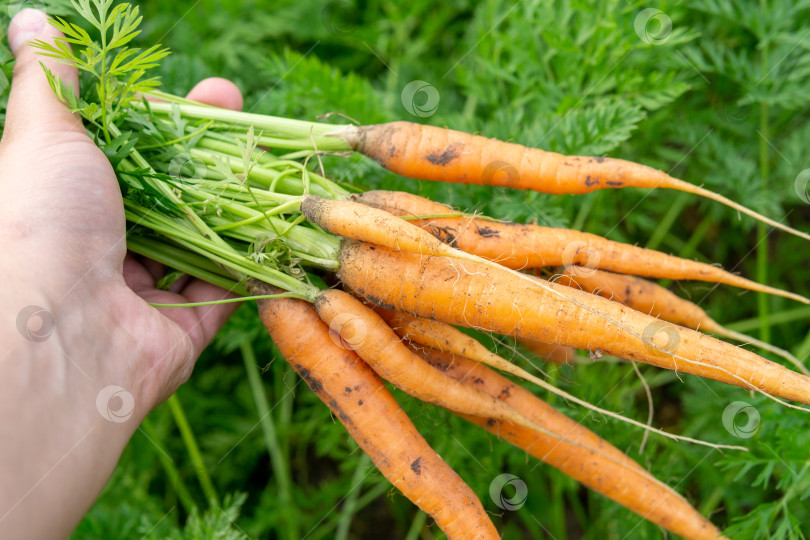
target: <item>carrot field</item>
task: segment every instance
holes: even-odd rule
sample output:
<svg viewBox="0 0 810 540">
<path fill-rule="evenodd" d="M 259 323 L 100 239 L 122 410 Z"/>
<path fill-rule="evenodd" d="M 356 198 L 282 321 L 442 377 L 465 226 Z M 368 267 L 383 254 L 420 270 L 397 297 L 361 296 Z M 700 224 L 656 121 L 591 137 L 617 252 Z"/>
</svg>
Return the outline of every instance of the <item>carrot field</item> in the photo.
<svg viewBox="0 0 810 540">
<path fill-rule="evenodd" d="M 170 104 L 133 100 L 129 131 L 108 133 L 105 118 L 86 122 L 123 178 L 131 158 L 130 179 L 121 181 L 128 221 L 150 231 L 132 234 L 129 249 L 167 263 L 166 288 L 185 272 L 259 300 L 244 302 L 200 357 L 188 382 L 146 418 L 127 447 L 108 485 L 70 538 L 316 539 L 395 539 L 474 538 L 637 539 L 717 537 L 711 526 L 733 539 L 803 539 L 810 536 L 810 341 L 810 157 L 810 3 L 797 0 L 699 0 L 645 3 L 608 0 L 363 1 L 341 0 L 133 0 L 144 20 L 131 46 L 169 48 L 148 72 Z M 229 78 L 243 91 L 246 116 L 230 116 L 174 98 L 211 76 Z M 169 177 L 187 179 L 205 240 L 187 240 L 143 201 L 180 205 L 180 189 L 160 191 Z M 202 141 L 181 164 L 137 132 L 147 116 L 177 131 L 175 142 Z M 86 27 L 68 0 L 13 0 L 2 3 L 0 28 L 23 7 L 34 7 Z M 5 41 L 0 47 L 0 130 L 4 119 L 14 60 Z M 275 136 L 258 115 L 304 121 Z M 235 205 L 211 212 L 230 177 Z M 253 193 L 248 182 L 254 168 L 269 178 Z M 227 259 L 236 244 L 245 252 L 243 263 Z M 170 238 L 160 249 L 151 243 L 160 233 Z M 86 120 L 92 116 L 84 102 L 74 105 Z M 219 246 L 205 231 L 228 236 Z M 225 166 L 227 152 L 245 161 Z M 278 237 L 302 239 L 290 249 Z M 681 529 L 671 518 L 691 514 Z M 282 157 L 274 166 L 261 149 Z M 168 174 L 142 172 L 164 164 Z"/>
</svg>

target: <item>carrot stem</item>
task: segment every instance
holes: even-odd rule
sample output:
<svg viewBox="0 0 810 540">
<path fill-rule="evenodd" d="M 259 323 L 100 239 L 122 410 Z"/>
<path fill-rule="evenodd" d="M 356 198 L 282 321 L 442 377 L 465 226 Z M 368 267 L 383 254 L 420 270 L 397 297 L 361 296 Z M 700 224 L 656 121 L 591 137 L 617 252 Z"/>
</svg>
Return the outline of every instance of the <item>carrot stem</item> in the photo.
<svg viewBox="0 0 810 540">
<path fill-rule="evenodd" d="M 371 459 L 368 454 L 363 453 L 355 469 L 351 482 L 351 487 L 343 502 L 337 529 L 335 533 L 335 540 L 348 540 L 352 519 L 358 509 L 358 503 L 359 497 L 362 491 L 362 485 L 366 477 L 369 473 L 369 468 L 373 466 Z"/>
<path fill-rule="evenodd" d="M 768 190 L 769 160 L 768 140 L 769 132 L 769 108 L 767 103 L 763 102 L 760 109 L 759 163 L 761 179 L 761 193 L 766 194 Z M 757 239 L 756 268 L 757 280 L 764 283 L 768 276 L 768 255 L 769 247 L 767 226 L 760 221 L 757 225 Z M 770 301 L 767 295 L 761 293 L 757 295 L 760 324 L 759 332 L 761 341 L 769 342 L 771 338 L 771 332 L 769 319 Z M 763 71 L 767 70 L 768 49 L 767 44 L 763 44 L 762 57 Z"/>
<path fill-rule="evenodd" d="M 689 200 L 689 196 L 685 193 L 678 193 L 665 215 L 658 224 L 646 245 L 644 247 L 651 250 L 657 249 L 666 235 L 669 231 L 677 218 L 683 210 Z"/>
<path fill-rule="evenodd" d="M 174 108 L 178 109 L 182 116 L 190 118 L 220 121 L 230 124 L 242 125 L 246 127 L 252 126 L 258 130 L 262 130 L 293 139 L 299 139 L 306 143 L 302 148 L 312 148 L 310 136 L 320 137 L 343 126 L 338 125 L 310 122 L 285 118 L 242 112 L 202 105 L 191 102 L 183 102 L 163 93 L 157 94 L 150 92 L 145 95 L 162 99 L 171 99 L 175 103 L 150 102 L 149 107 L 153 113 L 171 114 Z M 132 105 L 137 109 L 146 110 L 146 105 L 136 102 Z M 348 151 L 352 149 L 345 143 L 339 145 L 335 145 L 342 150 Z"/>
<path fill-rule="evenodd" d="M 774 313 L 769 320 L 772 325 L 776 325 L 787 324 L 796 321 L 810 319 L 810 307 L 806 306 Z M 739 332 L 749 332 L 757 329 L 761 321 L 757 315 L 757 317 L 741 320 L 725 325 L 729 329 Z"/>
<path fill-rule="evenodd" d="M 294 297 L 296 296 L 289 293 L 282 293 L 278 295 L 270 295 L 248 296 L 213 301 L 201 302 L 179 303 L 173 303 L 169 304 L 163 303 L 149 303 L 150 306 L 155 307 L 196 307 L 214 305 L 233 303 L 239 303 L 247 301 L 273 298 L 290 297 Z"/>
<path fill-rule="evenodd" d="M 238 278 L 232 275 L 228 275 L 228 271 L 213 263 L 210 259 L 155 238 L 146 239 L 138 236 L 130 236 L 127 240 L 127 246 L 129 250 L 187 274 L 235 293 L 243 295 L 248 294 Z"/>
<path fill-rule="evenodd" d="M 181 405 L 179 398 L 175 392 L 167 401 L 174 419 L 190 458 L 199 482 L 209 504 L 213 508 L 219 508 L 219 499 L 201 455 L 196 439 Z"/>
<path fill-rule="evenodd" d="M 192 497 L 173 461 L 161 444 L 160 440 L 161 438 L 148 416 L 142 422 L 140 428 L 143 434 L 157 450 L 156 454 L 169 480 L 169 481 L 185 511 L 190 514 L 197 506 Z"/>
<path fill-rule="evenodd" d="M 291 482 L 287 461 L 279 443 L 273 415 L 268 405 L 267 395 L 261 379 L 254 349 L 250 341 L 244 340 L 239 346 L 244 363 L 248 381 L 259 418 L 265 444 L 271 459 L 273 476 L 279 492 L 279 502 L 286 510 L 282 515 L 282 520 L 285 526 L 287 538 L 294 540 L 300 537 L 298 529 L 297 514 L 297 507 L 293 502 L 291 494 Z M 275 295 L 264 295 L 265 298 Z"/>
</svg>

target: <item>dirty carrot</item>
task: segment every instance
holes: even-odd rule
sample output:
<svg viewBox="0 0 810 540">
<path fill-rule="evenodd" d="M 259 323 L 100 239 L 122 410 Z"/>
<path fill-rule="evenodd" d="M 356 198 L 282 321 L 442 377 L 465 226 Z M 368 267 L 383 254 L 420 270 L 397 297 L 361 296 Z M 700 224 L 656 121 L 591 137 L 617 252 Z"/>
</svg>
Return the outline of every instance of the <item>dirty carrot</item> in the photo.
<svg viewBox="0 0 810 540">
<path fill-rule="evenodd" d="M 727 329 L 714 320 L 696 304 L 680 297 L 660 285 L 638 277 L 595 270 L 582 272 L 566 269 L 555 281 L 560 284 L 586 291 L 623 304 L 643 313 L 696 330 L 715 334 L 738 341 L 751 344 L 785 358 L 792 363 L 804 374 L 810 376 L 810 371 L 797 358 L 787 351 L 738 332 Z"/>
<path fill-rule="evenodd" d="M 518 342 L 534 355 L 539 358 L 558 365 L 570 364 L 576 357 L 576 351 L 570 347 L 554 344 L 526 339 L 518 339 Z"/>
<path fill-rule="evenodd" d="M 432 517 L 450 539 L 498 540 L 499 535 L 476 495 L 454 471 L 429 446 L 376 374 L 353 352 L 337 345 L 339 338 L 330 334 L 328 327 L 321 322 L 311 304 L 297 299 L 281 298 L 258 301 L 261 319 L 279 350 L 322 401 L 328 406 L 388 480 L 416 505 Z M 266 288 L 258 286 L 264 293 Z"/>
<path fill-rule="evenodd" d="M 301 204 L 301 211 L 310 221 L 329 232 L 357 240 L 383 244 L 376 246 L 344 241 L 340 251 L 338 276 L 353 289 L 375 290 L 369 300 L 384 307 L 456 324 L 477 327 L 480 319 L 484 328 L 504 334 L 590 350 L 604 349 L 608 354 L 698 375 L 760 391 L 778 401 L 780 397 L 810 404 L 810 379 L 751 353 L 685 328 L 664 325 L 658 320 L 597 296 L 554 284 L 539 281 L 493 262 L 446 245 L 428 233 L 383 210 L 344 200 L 330 200 L 315 196 L 306 196 Z M 351 282 L 351 277 L 368 276 L 370 268 L 357 265 L 357 259 L 379 248 L 378 259 L 385 258 L 391 249 L 396 250 L 386 270 L 373 268 L 382 277 L 375 283 Z M 483 288 L 478 292 L 501 311 L 499 319 L 490 310 L 480 308 L 482 297 L 472 294 L 472 288 Z M 439 275 L 422 283 L 429 260 Z M 445 288 L 452 289 L 434 299 L 430 287 Z M 530 314 L 539 311 L 539 317 L 524 318 L 520 305 Z M 445 318 L 425 315 L 438 309 Z M 594 336 L 610 338 L 605 343 L 593 341 Z M 414 305 L 409 309 L 399 307 L 402 302 Z M 384 282 L 390 289 L 379 290 Z M 422 305 L 414 299 L 425 297 Z M 565 325 L 564 313 L 571 317 Z M 582 317 L 591 324 L 582 325 Z"/>
<path fill-rule="evenodd" d="M 712 265 L 680 258 L 657 251 L 612 241 L 594 234 L 568 229 L 527 225 L 483 219 L 458 213 L 455 218 L 446 216 L 455 212 L 449 207 L 409 193 L 379 190 L 367 192 L 353 197 L 356 201 L 402 216 L 437 215 L 445 216 L 408 221 L 420 226 L 441 240 L 464 251 L 515 269 L 555 266 L 600 268 L 614 272 L 666 279 L 685 279 L 721 283 L 760 292 L 782 296 L 805 303 L 810 303 L 808 299 L 800 295 L 757 283 Z"/>
<path fill-rule="evenodd" d="M 319 196 L 311 195 L 304 197 L 300 207 L 302 214 L 312 223 L 330 233 L 350 238 L 359 238 L 400 250 L 436 255 L 459 256 L 471 260 L 475 260 L 474 256 L 460 252 L 419 228 L 403 221 L 387 211 L 351 201 L 327 199 Z"/>
<path fill-rule="evenodd" d="M 689 183 L 647 166 L 615 158 L 568 156 L 448 129 L 400 121 L 383 124 L 362 126 L 348 126 L 329 134 L 344 140 L 353 149 L 375 160 L 386 169 L 406 177 L 436 181 L 499 186 L 517 189 L 527 189 L 550 194 L 580 194 L 606 188 L 634 187 L 639 188 L 669 188 L 702 196 L 721 203 L 776 228 L 810 240 L 810 234 L 798 231 L 760 214 L 709 190 Z"/>
<path fill-rule="evenodd" d="M 695 331 L 664 322 L 601 297 L 552 283 L 537 287 L 527 286 L 523 277 L 505 269 L 499 270 L 483 263 L 397 251 L 357 241 L 345 240 L 341 248 L 337 275 L 346 286 L 377 305 L 418 316 L 472 328 L 594 351 L 598 348 L 604 353 L 669 369 L 694 374 L 762 392 L 772 397 L 810 403 L 810 379 L 751 353 Z"/>
<path fill-rule="evenodd" d="M 426 349 L 419 352 L 432 366 L 454 378 L 462 381 L 504 401 L 550 431 L 580 444 L 575 446 L 527 429 L 497 420 L 471 416 L 465 418 L 577 480 L 583 484 L 633 511 L 650 521 L 678 535 L 696 540 L 721 538 L 720 532 L 712 523 L 698 513 L 692 505 L 668 486 L 659 481 L 625 454 L 577 422 L 567 417 L 530 392 L 484 366 L 462 356 Z M 598 449 L 598 453 L 588 449 Z"/>
<path fill-rule="evenodd" d="M 529 373 L 505 359 L 493 353 L 478 341 L 446 323 L 415 317 L 409 314 L 376 308 L 379 314 L 398 335 L 412 344 L 464 357 L 519 377 L 563 398 L 600 414 L 629 423 L 646 430 L 670 438 L 712 447 L 746 451 L 744 447 L 714 444 L 692 438 L 675 435 L 649 426 L 611 411 L 603 409 L 568 393 Z"/>
<path fill-rule="evenodd" d="M 472 357 L 493 367 L 523 378 L 523 375 L 519 374 L 513 370 L 514 365 L 492 353 L 480 343 L 471 337 L 464 334 L 446 323 L 416 317 L 403 313 L 387 310 L 383 308 L 375 309 L 396 333 L 402 337 L 423 345 L 444 351 L 451 351 L 471 357 L 468 348 L 478 353 L 478 358 L 483 356 L 491 360 L 489 362 Z M 544 359 L 557 364 L 565 364 L 575 356 L 575 351 L 568 347 L 528 340 L 518 340 L 534 354 Z"/>
<path fill-rule="evenodd" d="M 465 334 L 451 325 L 440 321 L 421 318 L 406 313 L 390 310 L 380 307 L 374 309 L 400 337 L 414 343 L 442 351 L 464 356 L 538 385 L 551 391 L 558 391 L 548 384 L 509 361 L 494 353 L 474 338 Z M 538 342 L 531 343 L 541 345 L 548 345 L 547 353 L 552 352 L 552 348 L 571 349 L 551 344 L 545 344 Z"/>
<path fill-rule="evenodd" d="M 405 392 L 427 403 L 436 404 L 454 411 L 503 419 L 533 429 L 537 427 L 505 404 L 480 391 L 458 383 L 436 372 L 417 355 L 407 347 L 379 315 L 348 293 L 335 289 L 323 291 L 316 299 L 315 308 L 322 321 L 337 334 L 373 369 L 382 377 Z"/>
<path fill-rule="evenodd" d="M 392 249 L 397 250 L 386 271 L 378 270 L 386 276 L 375 283 L 351 283 L 349 274 L 344 281 L 352 288 L 376 289 L 385 281 L 391 288 L 367 298 L 378 305 L 455 324 L 478 327 L 474 320 L 481 320 L 485 329 L 518 337 L 607 353 L 612 355 L 698 375 L 760 391 L 778 401 L 782 398 L 810 403 L 810 379 L 751 353 L 693 331 L 671 325 L 597 296 L 573 289 L 541 281 L 443 243 L 425 231 L 383 210 L 344 200 L 330 200 L 315 196 L 306 196 L 301 203 L 301 212 L 312 222 L 328 232 L 367 242 L 380 242 L 381 246 L 354 247 L 358 242 L 343 242 L 340 252 L 338 277 L 343 278 L 347 264 L 354 264 L 354 274 L 368 276 L 369 268 L 358 268 L 352 255 L 360 251 L 365 255 L 379 248 L 381 258 Z M 478 306 L 482 299 L 472 294 L 470 288 L 484 288 L 480 292 L 501 310 L 501 317 L 494 320 L 489 309 L 468 310 Z M 408 293 L 423 276 L 429 260 L 440 276 L 428 281 L 413 293 Z M 431 286 L 453 288 L 466 280 L 476 280 L 435 300 L 430 294 Z M 411 280 L 402 274 L 405 261 L 410 262 Z M 524 318 L 520 305 L 530 313 L 539 311 L 541 316 Z M 423 314 L 438 308 L 446 318 Z M 593 337 L 604 336 L 610 339 L 603 345 Z M 412 308 L 401 309 L 399 302 L 413 304 Z M 413 301 L 420 296 L 426 297 L 423 305 Z M 563 314 L 571 317 L 564 326 Z M 403 261 L 396 260 L 396 253 L 401 254 Z M 424 267 L 414 272 L 413 265 Z M 545 326 L 534 324 L 538 318 Z M 393 279 L 401 279 L 401 283 L 389 282 Z"/>
</svg>

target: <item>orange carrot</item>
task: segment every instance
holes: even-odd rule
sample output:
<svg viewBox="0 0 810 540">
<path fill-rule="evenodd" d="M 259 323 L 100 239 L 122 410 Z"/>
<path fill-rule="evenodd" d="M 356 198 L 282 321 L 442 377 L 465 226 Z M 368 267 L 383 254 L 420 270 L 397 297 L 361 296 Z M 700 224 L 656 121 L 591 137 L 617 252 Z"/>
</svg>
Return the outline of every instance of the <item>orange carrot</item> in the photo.
<svg viewBox="0 0 810 540">
<path fill-rule="evenodd" d="M 384 124 L 364 126 L 348 126 L 332 134 L 345 140 L 351 148 L 373 159 L 388 170 L 407 177 L 427 180 L 499 186 L 557 194 L 579 194 L 605 188 L 633 187 L 640 188 L 670 188 L 706 197 L 753 217 L 773 227 L 810 239 L 810 234 L 798 231 L 701 187 L 691 184 L 650 167 L 619 159 L 596 157 L 567 156 L 443 128 L 406 122 L 392 122 Z"/>
<path fill-rule="evenodd" d="M 424 319 L 407 314 L 378 307 L 374 309 L 399 336 L 416 343 L 446 352 L 452 352 L 463 355 L 527 380 L 525 376 L 515 370 L 516 366 L 492 353 L 476 340 L 445 323 L 438 321 Z M 573 357 L 574 351 L 568 347 L 528 340 L 518 340 L 531 351 L 541 357 L 559 364 L 564 364 Z"/>
<path fill-rule="evenodd" d="M 691 504 L 669 487 L 656 479 L 633 460 L 586 428 L 564 415 L 530 392 L 482 365 L 461 356 L 426 349 L 421 351 L 422 356 L 437 369 L 506 402 L 536 423 L 564 438 L 579 443 L 575 446 L 507 422 L 466 415 L 465 418 L 577 480 L 586 486 L 621 504 L 652 522 L 676 534 L 692 539 L 712 539 L 721 538 L 719 531 L 712 523 L 699 514 Z"/>
<path fill-rule="evenodd" d="M 536 427 L 505 404 L 478 390 L 459 384 L 436 372 L 405 345 L 378 314 L 347 293 L 337 289 L 322 291 L 316 299 L 315 308 L 322 321 L 341 337 L 369 366 L 390 383 L 420 400 L 463 413 L 498 418 L 531 428 Z"/>
<path fill-rule="evenodd" d="M 346 286 L 377 305 L 418 316 L 493 332 L 588 350 L 601 349 L 604 353 L 709 378 L 747 388 L 755 389 L 776 397 L 810 404 L 810 379 L 764 359 L 755 354 L 691 330 L 666 323 L 606 299 L 553 283 L 526 284 L 527 277 L 483 263 L 397 251 L 357 241 L 345 240 L 340 251 L 338 276 Z"/>
<path fill-rule="evenodd" d="M 304 198 L 300 208 L 303 215 L 312 223 L 330 233 L 350 238 L 366 239 L 395 249 L 437 255 L 460 256 L 464 255 L 418 227 L 412 226 L 386 211 L 350 201 L 324 199 L 319 196 L 309 195 Z M 473 260 L 474 256 L 468 255 L 464 257 Z"/>
<path fill-rule="evenodd" d="M 382 210 L 353 202 L 306 196 L 300 210 L 311 221 L 329 232 L 368 242 L 380 242 L 381 246 L 363 246 L 357 242 L 344 242 L 339 257 L 339 277 L 375 304 L 429 318 L 436 318 L 454 324 L 478 327 L 505 334 L 589 350 L 602 348 L 609 354 L 698 375 L 761 391 L 765 394 L 810 403 L 809 379 L 756 355 L 687 329 L 664 325 L 661 321 L 602 298 L 562 286 L 541 281 L 444 244 L 428 233 Z M 375 262 L 374 249 L 380 250 L 375 258 L 386 259 L 387 267 L 364 267 L 356 262 L 364 258 Z M 369 270 L 381 277 L 375 283 L 356 279 L 369 276 Z M 537 310 L 539 315 L 524 320 L 523 310 L 530 314 Z M 433 291 L 437 288 L 447 291 L 440 298 Z"/>
<path fill-rule="evenodd" d="M 293 298 L 259 300 L 259 315 L 282 354 L 324 403 L 328 406 L 388 480 L 416 505 L 432 517 L 450 539 L 499 539 L 498 533 L 475 494 L 464 482 L 428 445 L 378 377 L 356 354 L 337 345 L 338 338 L 330 335 L 329 329 L 322 323 L 311 304 Z M 259 285 L 257 292 L 261 294 L 274 294 Z"/>
<path fill-rule="evenodd" d="M 695 439 L 671 434 L 608 410 L 603 409 L 568 393 L 533 375 L 492 352 L 476 340 L 450 325 L 439 321 L 424 319 L 407 314 L 378 307 L 374 309 L 399 336 L 414 345 L 425 347 L 467 358 L 521 378 L 563 398 L 600 414 L 617 419 L 673 439 L 686 441 L 718 448 L 724 448 L 746 451 L 742 446 L 718 445 Z"/>
<path fill-rule="evenodd" d="M 657 284 L 635 276 L 621 275 L 599 270 L 583 273 L 564 269 L 562 273 L 554 282 L 575 288 L 613 300 L 655 317 L 693 329 L 701 328 L 708 331 L 712 331 L 719 326 L 697 305 L 679 297 Z"/>
<path fill-rule="evenodd" d="M 715 334 L 738 341 L 749 343 L 787 359 L 806 375 L 810 375 L 810 371 L 794 356 L 787 351 L 738 332 L 727 329 L 707 315 L 705 311 L 695 304 L 679 297 L 672 292 L 657 284 L 641 278 L 602 271 L 581 272 L 565 269 L 556 282 L 560 284 L 586 291 L 623 304 L 643 313 L 696 330 Z"/>
<path fill-rule="evenodd" d="M 609 240 L 600 236 L 575 230 L 493 221 L 457 214 L 457 217 L 429 218 L 409 221 L 420 226 L 441 240 L 462 250 L 514 269 L 554 266 L 565 266 L 573 270 L 580 266 L 642 276 L 671 279 L 687 279 L 721 283 L 751 290 L 782 296 L 806 303 L 810 303 L 805 297 L 761 284 L 730 273 L 718 267 L 665 254 L 660 252 Z M 448 206 L 405 192 L 371 191 L 355 196 L 353 200 L 403 216 L 440 215 L 456 213 Z"/>
<path fill-rule="evenodd" d="M 518 339 L 518 342 L 533 354 L 539 358 L 558 365 L 570 364 L 576 357 L 576 350 L 570 347 L 544 342 L 526 339 Z"/>
<path fill-rule="evenodd" d="M 502 371 L 512 374 L 525 380 L 545 387 L 545 383 L 516 365 L 493 353 L 474 338 L 465 334 L 449 324 L 438 321 L 420 318 L 406 313 L 398 312 L 379 307 L 373 308 L 396 334 L 410 342 L 442 351 L 463 355 Z M 549 345 L 549 351 L 557 345 Z M 543 346 L 540 342 L 533 342 Z"/>
</svg>

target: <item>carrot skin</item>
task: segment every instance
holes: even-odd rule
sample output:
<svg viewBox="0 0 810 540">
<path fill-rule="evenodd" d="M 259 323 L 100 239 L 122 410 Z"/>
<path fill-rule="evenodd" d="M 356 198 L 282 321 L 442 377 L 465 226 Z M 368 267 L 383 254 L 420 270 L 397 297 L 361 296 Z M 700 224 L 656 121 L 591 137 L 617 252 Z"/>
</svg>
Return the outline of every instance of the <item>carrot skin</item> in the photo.
<svg viewBox="0 0 810 540">
<path fill-rule="evenodd" d="M 600 349 L 607 354 L 709 378 L 747 388 L 755 388 L 779 398 L 810 404 L 810 379 L 752 353 L 691 330 L 664 322 L 603 298 L 552 283 L 543 284 L 545 288 L 528 286 L 520 276 L 479 263 L 396 251 L 347 239 L 341 249 L 337 275 L 345 285 L 373 303 L 387 308 L 453 324 L 586 350 Z"/>
<path fill-rule="evenodd" d="M 482 392 L 464 385 L 460 385 L 448 377 L 435 372 L 424 360 L 407 347 L 379 315 L 352 296 L 339 289 L 321 291 L 315 302 L 315 308 L 322 321 L 346 340 L 356 353 L 382 377 L 405 392 L 423 401 L 468 414 L 484 415 L 507 420 L 530 427 L 530 423 L 505 404 Z"/>
<path fill-rule="evenodd" d="M 438 321 L 416 317 L 411 315 L 376 307 L 375 310 L 399 336 L 412 342 L 446 352 L 454 352 L 485 363 L 497 369 L 502 369 L 500 365 L 493 365 L 491 361 L 481 360 L 482 353 L 487 355 L 491 352 L 475 340 L 449 325 Z M 576 351 L 568 347 L 528 340 L 518 340 L 536 356 L 559 365 L 564 364 L 573 359 Z M 504 359 L 497 358 L 496 362 Z"/>
<path fill-rule="evenodd" d="M 533 354 L 539 358 L 558 365 L 564 365 L 570 363 L 576 357 L 576 352 L 573 348 L 561 345 L 527 339 L 518 339 L 518 342 L 529 350 Z"/>
<path fill-rule="evenodd" d="M 726 271 L 719 267 L 670 255 L 657 251 L 613 241 L 597 235 L 570 229 L 546 227 L 480 219 L 460 215 L 454 218 L 442 217 L 407 221 L 419 226 L 450 245 L 513 269 L 561 266 L 574 269 L 580 266 L 633 275 L 680 280 L 685 279 L 719 283 L 756 291 L 782 296 L 807 304 L 808 298 L 758 283 Z M 409 193 L 377 190 L 353 196 L 353 200 L 402 216 L 434 215 L 456 213 L 451 207 Z"/>
<path fill-rule="evenodd" d="M 501 538 L 476 495 L 452 469 L 429 446 L 376 374 L 354 353 L 337 345 L 338 340 L 321 321 L 311 305 L 295 298 L 259 300 L 259 312 L 263 323 L 282 354 L 317 395 L 333 412 L 386 478 L 417 506 L 430 515 L 449 538 L 491 540 Z"/>
<path fill-rule="evenodd" d="M 522 427 L 496 420 L 464 415 L 464 418 L 558 469 L 583 484 L 633 511 L 652 522 L 686 538 L 698 540 L 721 539 L 720 533 L 712 523 L 699 514 L 691 504 L 673 490 L 657 481 L 635 461 L 585 427 L 566 416 L 532 393 L 485 366 L 466 358 L 425 348 L 421 353 L 432 366 L 458 380 L 466 382 L 508 403 L 538 424 L 568 440 L 579 443 L 574 445 Z M 597 449 L 602 455 L 589 449 Z M 604 455 L 615 460 L 610 462 Z"/>
<path fill-rule="evenodd" d="M 643 313 L 689 328 L 712 332 L 722 328 L 719 324 L 709 317 L 704 310 L 695 304 L 678 296 L 657 284 L 634 276 L 620 275 L 603 271 L 577 272 L 566 269 L 555 282 L 570 287 L 585 291 L 623 304 Z"/>
<path fill-rule="evenodd" d="M 496 186 L 539 191 L 554 194 L 581 194 L 605 188 L 632 187 L 667 187 L 671 177 L 652 168 L 623 160 L 611 158 L 568 156 L 453 130 L 402 121 L 354 128 L 343 136 L 353 149 L 375 160 L 386 169 L 406 177 L 437 181 Z M 418 149 L 414 144 L 418 140 Z"/>
<path fill-rule="evenodd" d="M 714 192 L 673 177 L 659 170 L 622 159 L 598 157 L 568 156 L 453 130 L 408 122 L 392 122 L 384 124 L 364 126 L 349 126 L 331 134 L 345 140 L 351 148 L 373 159 L 388 170 L 407 177 L 427 180 L 496 186 L 530 190 L 553 194 L 580 194 L 606 188 L 634 187 L 639 188 L 669 188 L 702 196 L 711 199 L 777 228 L 809 240 L 810 234 L 796 230 L 751 210 Z"/>
<path fill-rule="evenodd" d="M 311 222 L 329 233 L 350 238 L 356 238 L 389 246 L 394 249 L 436 255 L 455 255 L 470 256 L 445 244 L 420 228 L 407 223 L 387 211 L 367 206 L 351 200 L 334 200 L 308 194 L 303 200 L 300 208 L 303 215 Z"/>
<path fill-rule="evenodd" d="M 803 375 L 810 376 L 810 370 L 799 360 L 789 352 L 741 333 L 727 329 L 711 318 L 697 305 L 680 297 L 657 284 L 637 277 L 594 270 L 583 272 L 568 268 L 554 282 L 591 293 L 623 304 L 631 308 L 654 317 L 699 331 L 711 333 L 730 339 L 753 345 L 789 360 Z"/>
</svg>

